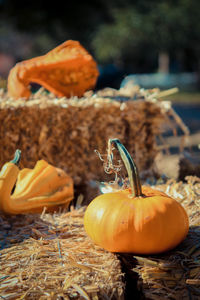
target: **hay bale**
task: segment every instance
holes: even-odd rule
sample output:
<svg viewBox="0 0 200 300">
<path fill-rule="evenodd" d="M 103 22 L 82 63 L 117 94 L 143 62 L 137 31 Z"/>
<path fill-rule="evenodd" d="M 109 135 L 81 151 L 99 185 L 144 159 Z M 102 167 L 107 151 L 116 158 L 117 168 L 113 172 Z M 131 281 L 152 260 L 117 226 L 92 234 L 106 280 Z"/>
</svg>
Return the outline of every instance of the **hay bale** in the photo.
<svg viewBox="0 0 200 300">
<path fill-rule="evenodd" d="M 190 228 L 188 236 L 178 247 L 164 254 L 145 256 L 136 256 L 132 254 L 112 254 L 95 245 L 86 235 L 83 226 L 83 218 L 85 207 L 77 209 L 71 208 L 70 212 L 59 212 L 51 214 L 16 216 L 8 217 L 0 214 L 0 244 L 4 249 L 0 251 L 1 266 L 0 275 L 0 295 L 5 299 L 48 299 L 69 298 L 75 299 L 79 298 L 90 299 L 123 299 L 125 294 L 128 300 L 133 294 L 140 299 L 179 299 L 200 299 L 200 213 L 199 209 L 200 191 L 200 178 L 190 176 L 186 178 L 187 183 L 170 180 L 165 184 L 155 186 L 155 188 L 163 191 L 175 198 L 185 207 L 190 219 Z M 135 291 L 136 283 L 139 292 Z M 127 273 L 122 275 L 122 270 Z"/>
<path fill-rule="evenodd" d="M 105 174 L 102 167 L 102 163 L 94 151 L 96 149 L 103 155 L 107 146 L 106 144 L 109 138 L 118 137 L 135 159 L 140 172 L 151 170 L 152 172 L 155 157 L 159 151 L 156 139 L 165 130 L 164 127 L 169 122 L 163 109 L 161 102 L 146 101 L 141 91 L 138 89 L 130 96 L 125 98 L 130 101 L 123 102 L 125 96 L 120 91 L 109 89 L 96 93 L 87 93 L 83 98 L 79 99 L 75 97 L 70 99 L 62 98 L 57 98 L 53 95 L 40 90 L 27 101 L 23 99 L 15 100 L 8 98 L 6 92 L 1 91 L 0 98 L 0 128 L 1 126 L 0 139 L 1 148 L 0 155 L 0 166 L 11 159 L 16 148 L 20 148 L 22 152 L 21 168 L 26 167 L 32 168 L 38 159 L 45 159 L 50 163 L 65 170 L 74 179 L 76 194 L 84 194 L 85 198 L 91 198 L 87 196 L 92 192 L 91 182 L 100 181 L 105 179 Z M 96 189 L 93 194 L 97 194 Z"/>
<path fill-rule="evenodd" d="M 85 207 L 75 210 L 72 207 L 70 212 L 65 212 L 52 214 L 17 216 L 7 217 L 0 214 L 0 244 L 4 249 L 0 251 L 1 266 L 0 273 L 0 294 L 2 299 L 30 299 L 34 300 L 43 299 L 112 299 L 123 299 L 124 293 L 124 286 L 120 263 L 116 256 L 94 245 L 86 235 L 83 226 L 83 216 Z"/>
</svg>

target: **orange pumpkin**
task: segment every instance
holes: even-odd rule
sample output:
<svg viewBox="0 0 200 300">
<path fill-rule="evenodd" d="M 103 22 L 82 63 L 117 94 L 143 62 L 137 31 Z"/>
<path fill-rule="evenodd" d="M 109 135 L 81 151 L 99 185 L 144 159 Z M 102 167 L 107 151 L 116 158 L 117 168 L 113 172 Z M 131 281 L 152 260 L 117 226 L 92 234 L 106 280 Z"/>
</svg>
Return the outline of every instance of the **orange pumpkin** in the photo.
<svg viewBox="0 0 200 300">
<path fill-rule="evenodd" d="M 84 217 L 84 226 L 87 233 L 96 244 L 111 252 L 124 252 L 142 254 L 154 254 L 163 252 L 171 249 L 177 246 L 187 235 L 189 227 L 189 222 L 187 214 L 183 207 L 174 199 L 162 192 L 151 188 L 147 186 L 141 186 L 136 165 L 125 148 L 118 139 L 110 139 L 108 145 L 116 145 L 127 169 L 131 188 L 126 189 L 100 195 L 93 200 L 87 207 Z"/>
<path fill-rule="evenodd" d="M 21 97 L 28 98 L 31 94 L 29 85 L 31 82 L 38 83 L 57 96 L 60 97 L 66 96 L 67 97 L 76 96 L 81 97 L 86 90 L 93 89 L 96 83 L 99 74 L 96 63 L 90 54 L 76 41 L 69 40 L 58 46 L 45 55 L 33 58 L 16 64 L 10 71 L 8 78 L 8 85 L 7 87 L 9 96 L 17 99 Z"/>
</svg>

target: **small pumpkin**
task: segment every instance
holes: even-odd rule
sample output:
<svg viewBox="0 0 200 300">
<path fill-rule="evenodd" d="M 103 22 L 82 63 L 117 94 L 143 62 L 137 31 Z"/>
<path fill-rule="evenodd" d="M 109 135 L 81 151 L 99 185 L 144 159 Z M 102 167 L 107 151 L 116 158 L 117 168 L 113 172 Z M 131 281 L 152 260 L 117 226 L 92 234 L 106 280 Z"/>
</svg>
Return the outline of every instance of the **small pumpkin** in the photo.
<svg viewBox="0 0 200 300">
<path fill-rule="evenodd" d="M 16 150 L 14 159 L 3 166 L 0 175 L 0 209 L 7 214 L 17 214 L 28 213 L 41 212 L 45 206 L 49 210 L 55 210 L 56 206 L 63 204 L 66 208 L 73 198 L 73 182 L 70 176 L 69 176 L 61 169 L 55 167 L 43 160 L 38 161 L 33 169 L 24 168 L 21 171 L 18 166 L 21 155 L 21 150 Z M 14 188 L 14 192 L 12 193 L 13 188 Z"/>
<path fill-rule="evenodd" d="M 137 168 L 135 163 L 126 149 L 118 139 L 109 139 L 109 148 L 115 145 L 117 148 L 126 167 L 130 183 L 130 188 L 100 195 L 90 202 L 85 212 L 84 219 L 84 226 L 87 233 L 96 244 L 111 252 L 124 252 L 142 254 L 154 254 L 164 252 L 177 246 L 187 235 L 189 227 L 189 220 L 186 212 L 179 202 L 160 191 L 151 188 L 147 186 L 141 186 Z M 110 160 L 113 156 L 109 149 Z"/>
<path fill-rule="evenodd" d="M 47 54 L 17 63 L 9 72 L 7 90 L 8 88 L 8 95 L 16 99 L 21 97 L 28 98 L 31 94 L 29 85 L 31 82 L 38 83 L 57 96 L 60 97 L 66 96 L 67 97 L 76 96 L 81 97 L 86 90 L 93 89 L 96 83 L 99 74 L 95 60 L 78 41 L 68 40 L 50 51 Z"/>
</svg>

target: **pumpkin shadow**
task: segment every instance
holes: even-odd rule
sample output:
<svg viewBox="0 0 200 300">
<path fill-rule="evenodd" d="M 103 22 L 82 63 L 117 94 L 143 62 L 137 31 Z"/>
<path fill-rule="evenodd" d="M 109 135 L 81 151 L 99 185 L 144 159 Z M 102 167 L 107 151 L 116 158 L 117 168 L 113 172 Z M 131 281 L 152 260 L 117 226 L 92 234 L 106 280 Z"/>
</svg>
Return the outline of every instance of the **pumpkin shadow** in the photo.
<svg viewBox="0 0 200 300">
<path fill-rule="evenodd" d="M 124 253 L 118 253 L 117 256 L 120 261 L 121 265 L 122 272 L 124 275 L 124 285 L 125 283 L 124 299 L 127 300 L 131 299 L 138 300 L 145 299 L 141 289 L 138 288 L 139 275 L 135 272 L 133 270 L 135 267 L 137 263 L 137 261 L 132 254 Z M 134 294 L 134 299 L 133 297 Z"/>
<path fill-rule="evenodd" d="M 151 294 L 152 298 L 159 286 L 162 296 L 165 297 L 166 289 L 174 295 L 174 288 L 179 291 L 180 295 L 179 294 L 180 299 L 191 299 L 189 298 L 197 295 L 200 296 L 200 290 L 193 285 L 187 282 L 188 278 L 192 279 L 191 275 L 192 271 L 200 260 L 200 228 L 199 224 L 194 226 L 190 226 L 187 237 L 175 248 L 169 251 L 163 253 L 151 255 L 144 255 L 125 253 L 116 254 L 121 262 L 122 272 L 124 272 L 125 286 L 125 299 L 133 299 L 130 295 L 134 295 L 134 299 L 149 299 L 147 295 Z M 153 275 L 154 273 L 159 275 L 154 278 Z M 173 279 L 174 286 L 171 285 Z M 165 287 L 163 284 L 163 279 L 165 283 Z M 176 277 L 178 273 L 179 277 Z"/>
</svg>

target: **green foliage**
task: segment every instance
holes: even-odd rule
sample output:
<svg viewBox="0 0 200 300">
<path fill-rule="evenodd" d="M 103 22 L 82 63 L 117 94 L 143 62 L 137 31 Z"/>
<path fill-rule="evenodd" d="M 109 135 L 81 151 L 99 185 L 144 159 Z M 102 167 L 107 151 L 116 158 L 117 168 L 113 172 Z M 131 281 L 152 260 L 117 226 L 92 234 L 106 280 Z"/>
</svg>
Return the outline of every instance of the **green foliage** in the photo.
<svg viewBox="0 0 200 300">
<path fill-rule="evenodd" d="M 184 48 L 190 48 L 197 56 L 197 50 L 199 49 L 200 41 L 199 33 L 200 31 L 200 2 L 197 0 L 186 0 L 172 1 L 163 0 L 159 1 L 137 1 L 133 4 L 129 5 L 122 9 L 117 9 L 111 10 L 112 22 L 102 24 L 97 30 L 94 36 L 92 43 L 93 48 L 98 59 L 103 63 L 110 61 L 117 61 L 129 56 L 129 62 L 130 60 L 130 56 L 137 58 L 137 54 L 138 52 L 144 55 L 150 49 L 155 53 L 162 51 L 170 53 L 176 52 L 180 54 L 184 52 Z M 191 37 L 193 43 L 191 46 Z"/>
<path fill-rule="evenodd" d="M 143 33 L 140 28 L 141 28 L 141 19 L 139 14 L 133 8 L 132 10 L 126 9 L 120 10 L 113 10 L 113 22 L 109 24 L 102 24 L 99 28 L 97 32 L 92 41 L 92 45 L 95 50 L 96 55 L 100 61 L 105 61 L 113 59 L 121 59 L 122 55 L 127 53 L 131 46 L 131 52 L 134 52 L 134 49 L 136 49 L 140 43 Z"/>
<path fill-rule="evenodd" d="M 87 48 L 99 63 L 115 62 L 123 64 L 127 69 L 127 66 L 136 67 L 140 70 L 148 71 L 156 68 L 156 60 L 159 52 L 167 52 L 173 57 L 181 59 L 183 65 L 185 60 L 190 60 L 190 65 L 193 68 L 200 68 L 200 38 L 199 34 L 200 30 L 200 0 L 98 0 L 92 1 L 88 0 L 82 1 L 63 1 L 58 3 L 50 2 L 46 0 L 42 1 L 24 0 L 19 1 L 5 0 L 0 2 L 0 51 L 6 52 L 21 58 L 28 58 L 32 56 L 41 55 L 60 43 L 68 39 L 79 40 L 83 46 Z M 185 59 L 189 54 L 190 58 Z"/>
</svg>

